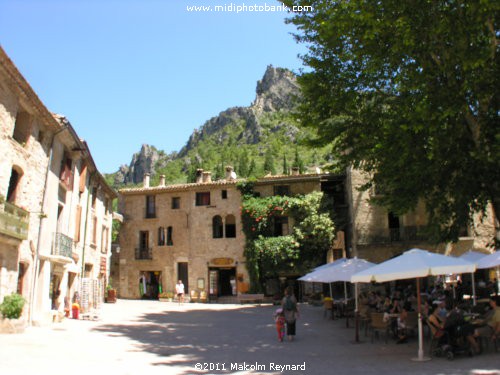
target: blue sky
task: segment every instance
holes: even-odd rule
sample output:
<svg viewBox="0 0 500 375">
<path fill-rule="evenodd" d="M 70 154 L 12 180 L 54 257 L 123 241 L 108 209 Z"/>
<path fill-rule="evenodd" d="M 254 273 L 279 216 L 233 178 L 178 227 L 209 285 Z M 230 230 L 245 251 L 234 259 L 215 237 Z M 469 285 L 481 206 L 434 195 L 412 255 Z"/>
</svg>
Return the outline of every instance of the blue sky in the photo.
<svg viewBox="0 0 500 375">
<path fill-rule="evenodd" d="M 180 150 L 194 129 L 199 128 L 205 121 L 231 106 L 247 106 L 254 100 L 256 84 L 269 64 L 297 71 L 303 66 L 298 54 L 306 52 L 304 47 L 296 44 L 292 36 L 294 26 L 284 24 L 287 12 L 187 12 L 187 5 L 216 6 L 258 5 L 279 6 L 276 0 L 161 0 L 0 0 L 0 44 L 50 111 L 66 115 L 79 135 L 89 143 L 93 157 L 101 173 L 115 172 L 121 164 L 128 164 L 133 153 L 138 151 L 144 142 L 168 152 Z"/>
</svg>

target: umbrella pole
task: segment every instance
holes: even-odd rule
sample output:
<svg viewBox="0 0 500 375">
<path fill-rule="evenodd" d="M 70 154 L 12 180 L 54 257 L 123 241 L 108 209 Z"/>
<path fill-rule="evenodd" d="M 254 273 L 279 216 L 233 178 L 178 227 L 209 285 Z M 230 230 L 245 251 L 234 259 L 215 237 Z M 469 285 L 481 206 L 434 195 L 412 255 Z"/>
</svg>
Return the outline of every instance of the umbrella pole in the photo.
<svg viewBox="0 0 500 375">
<path fill-rule="evenodd" d="M 349 328 L 349 320 L 348 303 L 347 286 L 347 284 L 344 280 L 344 299 L 345 301 L 344 310 L 346 318 L 346 328 Z"/>
<path fill-rule="evenodd" d="M 473 306 L 476 306 L 476 299 L 475 282 L 475 278 L 474 273 L 471 273 L 472 287 L 472 292 Z"/>
<path fill-rule="evenodd" d="M 359 343 L 359 320 L 358 301 L 358 283 L 356 283 L 354 284 L 355 290 L 355 342 L 358 343 Z"/>
<path fill-rule="evenodd" d="M 428 357 L 424 357 L 423 340 L 423 329 L 422 325 L 421 306 L 421 302 L 420 285 L 419 280 L 420 282 L 420 278 L 417 278 L 416 281 L 417 296 L 418 320 L 418 333 L 419 337 L 418 338 L 419 342 L 418 353 L 418 357 L 416 358 L 412 358 L 412 360 L 417 361 L 428 361 L 431 359 Z"/>
</svg>

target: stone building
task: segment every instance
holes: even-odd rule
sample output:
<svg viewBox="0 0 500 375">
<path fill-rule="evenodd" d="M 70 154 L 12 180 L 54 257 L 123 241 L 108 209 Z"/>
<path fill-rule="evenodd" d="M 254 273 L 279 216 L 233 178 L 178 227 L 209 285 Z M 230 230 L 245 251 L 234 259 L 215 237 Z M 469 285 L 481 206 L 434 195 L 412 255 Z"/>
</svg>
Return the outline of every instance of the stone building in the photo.
<svg viewBox="0 0 500 375">
<path fill-rule="evenodd" d="M 212 182 L 210 172 L 199 171 L 196 183 L 166 186 L 163 176 L 158 187 L 149 186 L 149 175 L 145 176 L 143 188 L 120 189 L 120 209 L 125 219 L 120 232 L 119 268 L 116 272 L 119 277 L 119 296 L 126 298 L 156 298 L 159 291 L 173 291 L 177 280 L 181 278 L 188 291 L 204 292 L 213 299 L 246 292 L 250 287 L 244 254 L 245 237 L 242 231 L 240 211 L 241 197 L 232 167 L 228 167 L 225 179 Z M 315 191 L 323 190 L 327 177 L 316 174 L 300 175 L 296 174 L 289 176 L 270 176 L 259 179 L 255 184 L 254 191 L 261 196 L 306 194 Z M 293 225 L 285 216 L 279 224 L 279 235 L 287 235 Z M 346 255 L 343 243 L 340 248 L 340 256 Z"/>
<path fill-rule="evenodd" d="M 112 219 L 111 205 L 116 193 L 108 186 L 96 167 L 86 143 L 79 138 L 70 123 L 63 116 L 53 115 L 47 109 L 4 51 L 0 47 L 0 148 L 2 152 L 0 163 L 0 299 L 16 291 L 27 299 L 23 314 L 32 322 L 42 322 L 50 321 L 61 313 L 77 291 L 84 292 L 83 285 L 100 284 L 102 289 L 109 273 Z M 93 291 L 91 296 L 86 293 L 84 302 L 88 302 L 100 293 Z"/>
<path fill-rule="evenodd" d="M 159 186 L 149 186 L 149 175 L 145 175 L 143 188 L 124 189 L 120 191 L 121 198 L 120 207 L 124 220 L 120 233 L 119 295 L 126 298 L 157 298 L 159 292 L 173 292 L 177 280 L 182 280 L 187 291 L 204 291 L 216 296 L 229 296 L 235 294 L 237 290 L 244 291 L 248 278 L 242 253 L 244 239 L 241 229 L 240 206 L 241 198 L 236 186 L 236 182 L 229 169 L 225 180 L 212 181 L 210 172 L 199 171 L 196 183 L 165 186 L 165 178 L 161 177 Z"/>
<path fill-rule="evenodd" d="M 351 236 L 351 241 L 348 245 L 351 255 L 377 263 L 381 262 L 399 254 L 411 248 L 420 248 L 449 255 L 458 256 L 469 250 L 474 250 L 487 253 L 495 250 L 491 246 L 491 241 L 494 237 L 495 230 L 493 220 L 495 214 L 485 215 L 475 214 L 472 227 L 464 227 L 457 243 L 437 244 L 429 242 L 422 231 L 427 224 L 427 215 L 424 202 L 420 202 L 415 210 L 399 217 L 385 208 L 370 203 L 371 198 L 383 193 L 375 188 L 360 192 L 359 187 L 365 185 L 368 181 L 368 175 L 358 170 L 349 170 L 346 176 L 346 182 L 349 205 L 349 216 L 351 220 L 349 228 Z"/>
<path fill-rule="evenodd" d="M 173 291 L 177 280 L 181 278 L 188 291 L 205 292 L 214 299 L 247 291 L 249 287 L 244 252 L 245 239 L 242 231 L 240 214 L 241 196 L 236 186 L 237 182 L 230 168 L 224 180 L 212 181 L 209 172 L 200 171 L 196 183 L 166 186 L 164 176 L 160 180 L 160 186 L 149 186 L 149 175 L 145 176 L 143 187 L 120 190 L 120 209 L 124 217 L 124 222 L 120 232 L 120 251 L 118 264 L 114 272 L 119 276 L 119 296 L 126 298 L 156 298 L 160 291 Z M 431 244 L 421 233 L 427 222 L 425 208 L 422 203 L 415 211 L 399 217 L 371 203 L 370 199 L 377 191 L 360 191 L 359 187 L 367 183 L 367 176 L 356 170 L 349 170 L 343 175 L 334 175 L 326 173 L 300 174 L 295 170 L 292 175 L 268 176 L 258 179 L 254 185 L 254 192 L 262 197 L 277 195 L 293 196 L 321 190 L 330 202 L 335 215 L 336 237 L 325 261 L 329 262 L 342 257 L 359 257 L 375 262 L 381 262 L 414 247 L 457 255 L 475 245 L 475 249 L 487 252 L 486 248 L 478 247 L 491 232 L 472 233 L 467 237 L 462 237 L 457 244 Z M 288 235 L 294 223 L 284 216 L 275 228 L 275 235 Z M 279 290 L 284 280 L 275 280 L 267 282 L 268 290 Z M 286 275 L 293 278 L 300 275 Z"/>
</svg>

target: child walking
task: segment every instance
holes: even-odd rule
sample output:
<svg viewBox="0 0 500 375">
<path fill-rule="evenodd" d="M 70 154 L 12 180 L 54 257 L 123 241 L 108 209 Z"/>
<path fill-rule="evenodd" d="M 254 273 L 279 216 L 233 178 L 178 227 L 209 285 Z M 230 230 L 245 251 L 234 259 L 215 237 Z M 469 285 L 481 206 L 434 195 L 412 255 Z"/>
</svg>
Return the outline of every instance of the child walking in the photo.
<svg viewBox="0 0 500 375">
<path fill-rule="evenodd" d="M 278 334 L 278 338 L 280 342 L 282 342 L 285 334 L 285 318 L 284 313 L 282 308 L 278 308 L 273 315 L 276 325 L 276 329 Z"/>
</svg>

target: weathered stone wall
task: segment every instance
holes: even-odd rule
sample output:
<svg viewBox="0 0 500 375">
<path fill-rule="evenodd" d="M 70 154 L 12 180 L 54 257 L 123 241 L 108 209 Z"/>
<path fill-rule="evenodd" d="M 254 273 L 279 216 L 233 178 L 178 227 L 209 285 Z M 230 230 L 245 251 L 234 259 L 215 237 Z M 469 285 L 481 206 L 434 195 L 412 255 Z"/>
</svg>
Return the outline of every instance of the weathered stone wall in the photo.
<svg viewBox="0 0 500 375">
<path fill-rule="evenodd" d="M 234 261 L 227 267 L 236 267 L 236 274 L 243 274 L 244 280 L 248 282 L 248 276 L 244 264 L 245 260 L 243 256 L 244 238 L 241 228 L 240 206 L 241 198 L 235 182 L 225 183 L 211 182 L 196 184 L 138 189 L 132 194 L 123 193 L 120 198 L 124 222 L 120 232 L 120 279 L 119 294 L 125 298 L 139 298 L 138 280 L 142 271 L 162 271 L 162 287 L 164 291 L 173 291 L 178 277 L 177 266 L 179 262 L 188 262 L 189 290 L 197 290 L 197 279 L 204 279 L 205 289 L 208 293 L 208 267 L 215 266 L 209 262 L 217 258 L 230 258 Z M 212 238 L 212 220 L 215 215 L 221 216 L 224 222 L 228 215 L 233 215 L 236 221 L 236 238 Z M 149 231 L 149 245 L 152 249 L 152 260 L 135 260 L 135 249 L 139 247 L 139 231 Z M 158 227 L 173 227 L 172 246 L 158 246 Z M 155 195 L 156 218 L 145 219 L 146 195 Z M 210 192 L 210 206 L 195 206 L 196 192 Z M 172 201 L 174 197 L 180 198 L 180 209 L 172 209 Z M 222 190 L 227 190 L 227 199 L 222 199 Z"/>
</svg>

